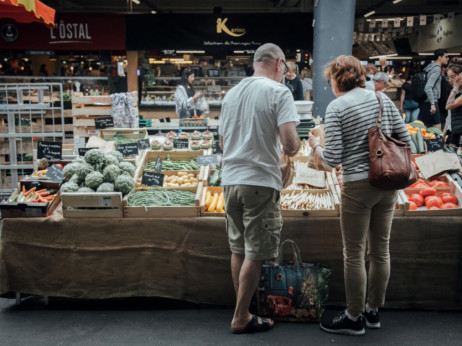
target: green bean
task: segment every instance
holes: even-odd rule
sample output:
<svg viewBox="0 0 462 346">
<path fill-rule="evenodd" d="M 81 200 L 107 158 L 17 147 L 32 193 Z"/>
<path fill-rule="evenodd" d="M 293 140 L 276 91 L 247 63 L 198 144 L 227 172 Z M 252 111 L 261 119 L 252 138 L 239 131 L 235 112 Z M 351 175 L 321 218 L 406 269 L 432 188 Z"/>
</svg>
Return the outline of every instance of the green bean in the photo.
<svg viewBox="0 0 462 346">
<path fill-rule="evenodd" d="M 191 159 L 190 161 L 182 160 L 174 161 L 167 158 L 167 159 L 163 160 L 162 163 L 162 170 L 165 171 L 171 171 L 194 170 L 198 170 L 200 169 L 198 165 L 197 164 L 195 159 Z M 156 161 L 148 161 L 144 170 L 151 171 L 155 170 L 155 167 Z"/>
<path fill-rule="evenodd" d="M 132 194 L 128 197 L 128 205 L 131 206 L 145 207 L 150 206 L 155 206 L 159 207 L 164 206 L 195 206 L 195 194 L 189 191 L 170 190 L 156 189 L 149 189 L 151 190 L 139 191 Z"/>
</svg>

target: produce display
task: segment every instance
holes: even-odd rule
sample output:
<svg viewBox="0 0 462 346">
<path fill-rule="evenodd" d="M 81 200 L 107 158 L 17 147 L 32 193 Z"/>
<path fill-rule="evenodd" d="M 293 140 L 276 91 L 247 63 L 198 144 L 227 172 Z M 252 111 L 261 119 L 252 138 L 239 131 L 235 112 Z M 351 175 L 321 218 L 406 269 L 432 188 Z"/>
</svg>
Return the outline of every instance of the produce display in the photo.
<svg viewBox="0 0 462 346">
<path fill-rule="evenodd" d="M 26 191 L 25 185 L 23 185 L 20 193 L 12 196 L 8 200 L 8 202 L 40 203 L 51 203 L 56 196 L 57 190 L 55 189 L 43 189 L 37 190 L 37 187 L 35 186 Z"/>
<path fill-rule="evenodd" d="M 434 179 L 427 181 L 419 179 L 416 183 L 412 184 L 409 189 L 405 189 L 406 196 L 409 203 L 409 210 L 422 210 L 429 209 L 427 210 L 444 209 L 454 209 L 459 208 L 459 200 L 453 193 L 447 192 L 445 188 L 449 188 L 449 184 L 439 179 Z"/>
<path fill-rule="evenodd" d="M 135 192 L 128 196 L 127 200 L 128 206 L 139 207 L 150 207 L 155 206 L 159 207 L 176 206 L 195 206 L 195 194 L 189 191 L 172 190 L 156 189 L 150 189 L 148 190 Z"/>
<path fill-rule="evenodd" d="M 134 164 L 126 160 L 125 162 L 121 152 L 115 151 L 105 154 L 99 149 L 92 149 L 85 153 L 85 157 L 80 157 L 64 167 L 63 171 L 63 175 L 66 181 L 61 187 L 61 192 L 77 192 L 81 193 L 104 192 L 121 192 L 126 195 L 136 186 L 133 178 L 136 168 Z"/>
<path fill-rule="evenodd" d="M 210 186 L 220 186 L 221 184 L 221 173 L 222 175 L 220 164 L 217 164 L 213 173 L 214 174 L 210 174 L 207 179 L 207 184 Z"/>
<path fill-rule="evenodd" d="M 163 160 L 162 163 L 162 170 L 165 171 L 172 171 L 199 170 L 200 168 L 197 164 L 196 160 L 194 159 L 188 160 L 190 161 L 184 160 L 180 160 L 176 161 L 170 159 L 170 155 L 167 155 L 167 159 Z M 147 171 L 155 171 L 155 169 L 156 161 L 148 161 L 144 170 Z"/>
<path fill-rule="evenodd" d="M 206 195 L 204 207 L 207 212 L 214 212 L 221 213 L 225 212 L 225 201 L 224 196 L 222 190 L 220 193 L 216 191 L 212 193 L 210 190 L 207 190 Z"/>
<path fill-rule="evenodd" d="M 191 187 L 198 187 L 198 174 L 194 173 L 186 172 L 179 171 L 178 173 L 170 175 L 164 175 L 163 187 L 166 188 Z M 141 177 L 137 180 L 136 187 L 143 187 L 142 183 L 142 179 Z"/>
<path fill-rule="evenodd" d="M 334 202 L 332 195 L 328 192 L 317 193 L 313 193 L 306 191 L 294 191 L 294 192 L 285 194 L 281 194 L 281 209 L 292 210 L 331 210 L 335 209 Z"/>
<path fill-rule="evenodd" d="M 135 143 L 139 140 L 138 139 L 128 138 L 124 137 L 124 135 L 120 133 L 116 133 L 112 138 L 105 138 L 106 141 L 113 141 L 115 142 L 115 146 L 122 144 Z"/>
<path fill-rule="evenodd" d="M 427 128 L 421 121 L 418 120 L 406 125 L 411 136 L 411 154 L 421 154 L 427 152 L 427 147 L 424 139 L 435 139 L 439 136 L 442 136 L 442 132 L 439 128 L 431 127 Z"/>
</svg>

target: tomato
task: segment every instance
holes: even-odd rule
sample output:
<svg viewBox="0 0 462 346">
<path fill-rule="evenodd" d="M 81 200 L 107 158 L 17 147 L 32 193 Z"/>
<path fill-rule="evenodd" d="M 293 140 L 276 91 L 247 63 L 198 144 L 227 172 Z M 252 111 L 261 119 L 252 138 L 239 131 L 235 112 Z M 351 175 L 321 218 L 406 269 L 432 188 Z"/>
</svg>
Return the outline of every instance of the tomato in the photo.
<svg viewBox="0 0 462 346">
<path fill-rule="evenodd" d="M 413 201 L 417 206 L 418 207 L 419 207 L 423 206 L 424 202 L 424 198 L 419 194 L 415 193 L 408 198 L 409 201 Z"/>
<path fill-rule="evenodd" d="M 410 201 L 409 202 L 409 210 L 416 210 L 417 208 L 417 206 L 414 202 Z"/>
<path fill-rule="evenodd" d="M 440 209 L 454 209 L 459 207 L 456 204 L 452 203 L 443 203 L 445 204 L 441 205 Z"/>
<path fill-rule="evenodd" d="M 431 187 L 427 184 L 425 183 L 418 183 L 417 185 L 413 186 L 410 187 L 417 188 L 421 188 L 419 189 Z"/>
<path fill-rule="evenodd" d="M 428 187 L 428 184 L 422 179 L 418 179 L 416 182 L 410 185 L 411 188 L 416 188 L 420 186 L 417 186 L 422 184 L 426 187 Z"/>
<path fill-rule="evenodd" d="M 429 188 L 425 188 L 419 191 L 419 193 L 422 197 L 431 196 L 436 196 L 437 192 L 436 189 L 435 189 L 431 187 L 427 187 Z"/>
<path fill-rule="evenodd" d="M 435 188 L 440 187 L 447 187 L 450 185 L 446 182 L 440 181 L 436 181 L 436 183 L 435 181 L 433 185 L 430 185 Z"/>
<path fill-rule="evenodd" d="M 432 210 L 438 210 L 441 209 L 436 206 L 433 206 L 427 209 Z"/>
<path fill-rule="evenodd" d="M 63 165 L 58 163 L 58 164 L 55 165 L 57 166 L 62 169 L 63 169 Z"/>
<path fill-rule="evenodd" d="M 440 197 L 436 196 L 427 196 L 425 199 L 425 204 L 428 209 L 429 209 L 433 206 L 435 206 L 439 208 L 443 203 L 442 199 Z"/>
<path fill-rule="evenodd" d="M 443 193 L 441 196 L 443 203 L 451 203 L 456 205 L 458 204 L 458 200 L 457 198 L 454 194 L 448 193 Z"/>
</svg>

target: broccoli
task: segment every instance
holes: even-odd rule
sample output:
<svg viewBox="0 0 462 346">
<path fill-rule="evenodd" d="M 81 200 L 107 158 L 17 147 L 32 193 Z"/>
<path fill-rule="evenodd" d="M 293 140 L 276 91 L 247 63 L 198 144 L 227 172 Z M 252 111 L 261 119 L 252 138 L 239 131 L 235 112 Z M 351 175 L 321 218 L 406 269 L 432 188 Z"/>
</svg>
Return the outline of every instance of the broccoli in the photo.
<svg viewBox="0 0 462 346">
<path fill-rule="evenodd" d="M 88 163 L 84 163 L 80 164 L 76 171 L 76 173 L 80 181 L 84 181 L 86 177 L 89 173 L 93 172 L 94 170 L 93 166 Z"/>
<path fill-rule="evenodd" d="M 76 162 L 71 162 L 73 163 L 68 164 L 64 167 L 62 171 L 63 175 L 66 180 L 70 180 L 74 174 L 75 174 L 77 169 L 80 165 L 80 164 Z"/>
<path fill-rule="evenodd" d="M 114 184 L 105 182 L 106 183 L 103 183 L 98 187 L 97 192 L 114 192 Z"/>
<path fill-rule="evenodd" d="M 124 158 L 122 154 L 118 151 L 112 151 L 106 154 L 107 155 L 111 155 L 115 156 L 118 160 L 120 162 L 122 162 Z"/>
<path fill-rule="evenodd" d="M 77 192 L 79 190 L 79 186 L 75 183 L 69 182 L 65 182 L 61 187 L 61 192 Z"/>
<path fill-rule="evenodd" d="M 85 185 L 90 188 L 95 189 L 97 189 L 103 182 L 103 174 L 99 172 L 95 171 L 90 173 L 85 177 Z"/>
<path fill-rule="evenodd" d="M 135 184 L 133 178 L 126 175 L 121 175 L 116 178 L 114 186 L 115 186 L 115 190 L 123 193 L 124 195 L 129 193 L 135 186 Z"/>
<path fill-rule="evenodd" d="M 80 192 L 89 193 L 96 192 L 94 190 L 88 187 L 82 187 L 76 192 Z"/>
<path fill-rule="evenodd" d="M 133 177 L 135 172 L 136 167 L 130 162 L 124 161 L 119 163 L 119 168 L 123 171 L 129 172 L 132 177 Z"/>
<path fill-rule="evenodd" d="M 106 165 L 110 165 L 112 164 L 117 165 L 119 164 L 119 160 L 116 156 L 107 154 L 104 157 L 104 162 Z"/>
<path fill-rule="evenodd" d="M 111 164 L 111 165 L 106 166 L 103 171 L 103 176 L 104 182 L 106 182 L 113 183 L 117 177 L 121 174 L 121 171 L 118 165 Z"/>
<path fill-rule="evenodd" d="M 99 149 L 92 149 L 86 152 L 84 157 L 87 163 L 88 162 L 90 164 L 95 165 L 99 163 L 103 163 L 104 161 L 104 153 Z"/>
</svg>

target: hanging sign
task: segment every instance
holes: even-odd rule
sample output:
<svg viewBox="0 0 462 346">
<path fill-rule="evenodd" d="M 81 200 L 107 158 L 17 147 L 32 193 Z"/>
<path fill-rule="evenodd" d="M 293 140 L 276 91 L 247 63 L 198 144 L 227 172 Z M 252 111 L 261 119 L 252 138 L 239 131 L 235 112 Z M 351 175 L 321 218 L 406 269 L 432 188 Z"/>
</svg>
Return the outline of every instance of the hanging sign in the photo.
<svg viewBox="0 0 462 346">
<path fill-rule="evenodd" d="M 408 27 L 412 27 L 414 24 L 414 17 L 407 17 L 407 25 Z"/>
<path fill-rule="evenodd" d="M 426 25 L 427 23 L 427 16 L 425 15 L 421 15 L 420 18 L 420 23 L 421 27 L 422 25 Z"/>
<path fill-rule="evenodd" d="M 394 26 L 395 28 L 400 27 L 400 18 L 395 18 L 394 21 Z"/>
</svg>

